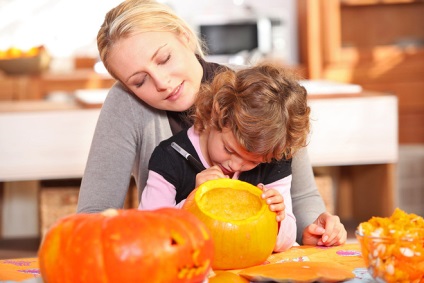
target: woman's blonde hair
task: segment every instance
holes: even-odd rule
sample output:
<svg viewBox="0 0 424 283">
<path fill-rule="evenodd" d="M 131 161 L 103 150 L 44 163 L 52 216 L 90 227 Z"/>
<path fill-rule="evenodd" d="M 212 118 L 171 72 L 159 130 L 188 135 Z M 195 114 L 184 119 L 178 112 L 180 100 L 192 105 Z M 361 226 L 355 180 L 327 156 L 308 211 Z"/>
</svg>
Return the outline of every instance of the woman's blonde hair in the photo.
<svg viewBox="0 0 424 283">
<path fill-rule="evenodd" d="M 195 31 L 167 5 L 159 3 L 153 0 L 126 0 L 108 12 L 101 27 L 98 32 L 97 38 L 97 42 L 100 58 L 108 71 L 112 76 L 116 77 L 111 69 L 108 61 L 111 50 L 116 42 L 123 38 L 126 38 L 144 32 L 172 32 L 178 35 L 186 33 L 190 39 L 195 45 L 195 54 L 204 58 L 203 48 L 204 44 L 197 35 Z"/>
<path fill-rule="evenodd" d="M 306 146 L 310 125 L 309 119 L 310 109 L 307 103 L 307 94 L 305 88 L 301 86 L 293 73 L 281 66 L 267 62 L 245 69 L 234 72 L 230 70 L 218 74 L 211 84 L 202 85 L 194 105 L 193 118 L 196 131 L 201 132 L 212 128 L 220 131 L 224 128 L 229 128 L 233 133 L 237 141 L 245 150 L 258 156 L 262 156 L 265 162 L 269 162 L 274 159 L 279 160 L 283 158 L 290 159 L 299 148 Z"/>
</svg>

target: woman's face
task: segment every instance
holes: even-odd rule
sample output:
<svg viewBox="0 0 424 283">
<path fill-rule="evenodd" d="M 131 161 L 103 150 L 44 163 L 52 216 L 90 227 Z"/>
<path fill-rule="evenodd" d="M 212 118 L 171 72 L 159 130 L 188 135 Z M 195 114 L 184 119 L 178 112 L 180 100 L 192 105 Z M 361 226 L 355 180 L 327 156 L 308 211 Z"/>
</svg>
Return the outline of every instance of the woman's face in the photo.
<svg viewBox="0 0 424 283">
<path fill-rule="evenodd" d="M 119 79 L 137 96 L 145 102 L 155 108 L 163 110 L 178 111 L 182 111 L 186 110 L 193 105 L 195 97 L 200 87 L 203 70 L 198 60 L 195 55 L 190 39 L 184 35 L 179 36 L 170 32 L 147 32 L 135 35 L 131 37 L 119 40 L 115 45 L 111 51 L 109 62 L 111 68 Z"/>
<path fill-rule="evenodd" d="M 236 172 L 241 172 L 250 170 L 254 168 L 259 164 L 263 162 L 262 158 L 245 150 L 237 141 L 232 131 L 228 128 L 224 128 L 220 131 L 212 129 L 201 134 L 201 147 L 204 155 L 211 166 L 218 165 L 225 175 L 231 176 Z"/>
</svg>

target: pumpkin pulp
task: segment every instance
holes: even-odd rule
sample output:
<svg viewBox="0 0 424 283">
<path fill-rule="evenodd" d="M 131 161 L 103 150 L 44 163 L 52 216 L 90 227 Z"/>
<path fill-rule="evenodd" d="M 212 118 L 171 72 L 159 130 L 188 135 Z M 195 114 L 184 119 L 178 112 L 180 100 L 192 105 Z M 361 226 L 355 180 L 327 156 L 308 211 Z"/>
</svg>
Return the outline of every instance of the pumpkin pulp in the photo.
<svg viewBox="0 0 424 283">
<path fill-rule="evenodd" d="M 205 192 L 201 197 L 199 201 L 199 206 L 206 213 L 212 215 L 217 219 L 224 221 L 236 221 L 245 220 L 258 214 L 262 207 L 261 200 L 255 195 L 248 191 L 234 188 L 216 188 Z"/>
</svg>

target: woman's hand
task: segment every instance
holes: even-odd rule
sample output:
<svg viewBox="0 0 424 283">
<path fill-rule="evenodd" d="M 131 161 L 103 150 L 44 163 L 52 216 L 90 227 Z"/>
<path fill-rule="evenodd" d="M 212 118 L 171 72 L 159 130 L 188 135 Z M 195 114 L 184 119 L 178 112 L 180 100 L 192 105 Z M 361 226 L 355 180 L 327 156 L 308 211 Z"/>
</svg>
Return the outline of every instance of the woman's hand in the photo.
<svg viewBox="0 0 424 283">
<path fill-rule="evenodd" d="M 196 188 L 200 186 L 202 184 L 207 181 L 212 180 L 223 178 L 228 178 L 228 176 L 223 174 L 222 170 L 217 166 L 216 165 L 202 171 L 196 175 Z"/>
<path fill-rule="evenodd" d="M 344 226 L 340 221 L 339 217 L 328 212 L 324 212 L 311 224 L 305 228 L 302 238 L 303 245 L 333 246 L 341 245 L 345 243 L 347 238 L 347 232 Z"/>
<path fill-rule="evenodd" d="M 259 184 L 258 187 L 263 191 L 262 198 L 267 201 L 266 202 L 268 205 L 270 210 L 276 212 L 277 216 L 276 217 L 277 222 L 281 222 L 285 217 L 285 208 L 284 199 L 280 193 L 276 190 L 272 188 L 266 188 L 263 184 Z"/>
</svg>

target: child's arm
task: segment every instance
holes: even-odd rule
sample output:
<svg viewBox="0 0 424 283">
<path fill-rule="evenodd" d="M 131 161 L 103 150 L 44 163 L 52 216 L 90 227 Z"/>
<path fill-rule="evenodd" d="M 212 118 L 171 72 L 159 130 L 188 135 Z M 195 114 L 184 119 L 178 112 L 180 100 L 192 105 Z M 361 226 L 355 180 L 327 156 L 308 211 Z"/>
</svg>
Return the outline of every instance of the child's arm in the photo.
<svg viewBox="0 0 424 283">
<path fill-rule="evenodd" d="M 271 210 L 277 212 L 277 221 L 279 221 L 279 229 L 277 237 L 277 241 L 273 251 L 280 252 L 288 249 L 295 243 L 296 237 L 296 222 L 295 217 L 292 210 L 292 203 L 290 191 L 291 179 L 291 175 L 272 183 L 268 184 L 263 187 L 263 197 L 267 202 Z"/>
<path fill-rule="evenodd" d="M 150 210 L 157 209 L 163 207 L 176 207 L 176 201 L 175 199 L 176 195 L 176 191 L 175 187 L 159 174 L 153 171 L 149 171 L 147 180 L 146 185 L 142 193 L 140 203 L 138 208 L 144 210 Z"/>
</svg>

